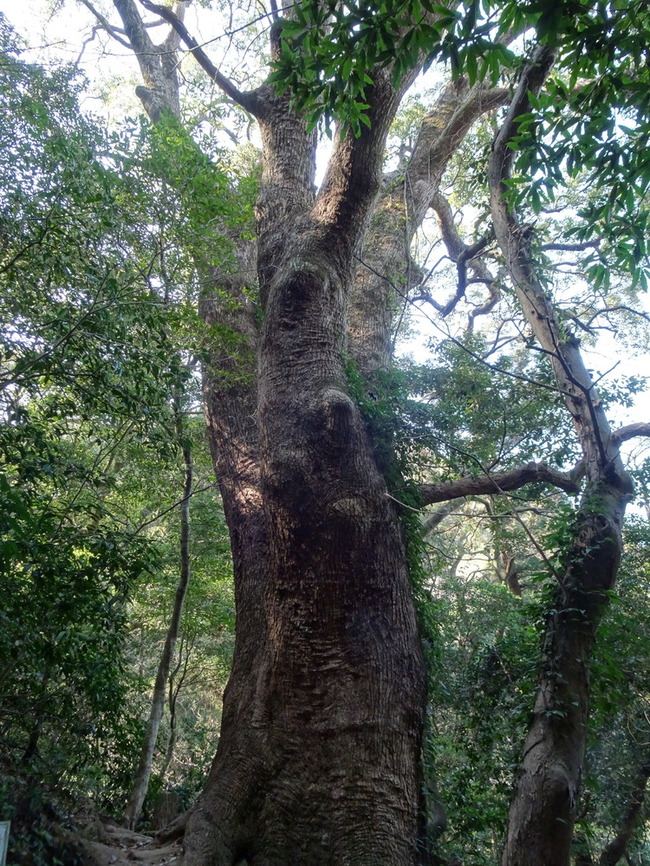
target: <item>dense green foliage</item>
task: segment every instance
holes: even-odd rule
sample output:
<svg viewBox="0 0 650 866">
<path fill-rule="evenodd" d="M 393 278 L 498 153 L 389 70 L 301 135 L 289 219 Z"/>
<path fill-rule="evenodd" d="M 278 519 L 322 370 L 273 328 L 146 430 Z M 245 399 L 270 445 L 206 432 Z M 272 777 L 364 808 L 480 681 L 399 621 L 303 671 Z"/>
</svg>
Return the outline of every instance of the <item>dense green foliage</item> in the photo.
<svg viewBox="0 0 650 866">
<path fill-rule="evenodd" d="M 160 180 L 161 143 L 139 126 L 112 140 L 79 110 L 77 95 L 83 83 L 72 69 L 48 71 L 21 62 L 12 33 L 3 21 L 0 60 L 0 439 L 0 595 L 0 818 L 14 821 L 10 854 L 20 863 L 54 863 L 56 844 L 50 827 L 91 798 L 99 808 L 121 811 L 143 732 L 146 702 L 178 577 L 178 501 L 182 493 L 181 445 L 190 437 L 200 471 L 195 504 L 203 536 L 194 548 L 195 567 L 174 691 L 174 743 L 167 751 L 163 740 L 158 766 L 169 774 L 164 784 L 182 784 L 195 794 L 217 734 L 212 694 L 222 687 L 228 664 L 233 623 L 229 560 L 222 515 L 214 497 L 202 428 L 178 420 L 178 405 L 192 409 L 196 388 L 190 353 L 201 348 L 186 284 L 188 264 L 174 243 L 174 234 L 197 229 L 180 223 Z M 180 750 L 184 766 L 195 768 L 179 781 L 174 767 Z M 192 165 L 189 183 L 200 183 L 200 171 Z"/>
<path fill-rule="evenodd" d="M 81 806 L 120 813 L 133 773 L 178 576 L 178 506 L 183 484 L 182 446 L 189 446 L 194 463 L 192 576 L 144 821 L 150 822 L 158 793 L 173 786 L 185 806 L 199 789 L 218 737 L 218 701 L 231 661 L 234 612 L 227 531 L 217 498 L 200 416 L 198 370 L 208 339 L 236 360 L 244 350 L 233 331 L 216 323 L 207 335 L 196 311 L 201 278 L 217 266 L 226 274 L 236 271 L 235 242 L 252 236 L 260 160 L 252 144 L 233 155 L 200 132 L 192 136 L 170 116 L 155 127 L 129 120 L 110 136 L 79 109 L 83 81 L 71 70 L 24 64 L 14 35 L 0 16 L 0 711 L 0 818 L 14 819 L 14 861 L 39 866 L 55 862 L 53 830 Z M 430 670 L 425 783 L 442 798 L 450 823 L 439 850 L 478 866 L 495 862 L 505 830 L 509 797 L 535 691 L 542 633 L 558 589 L 553 571 L 563 560 L 576 516 L 575 499 L 540 483 L 510 495 L 461 498 L 429 529 L 415 485 L 502 471 L 539 459 L 568 471 L 580 454 L 545 354 L 537 352 L 504 280 L 502 293 L 489 324 L 472 332 L 451 315 L 441 339 L 430 339 L 427 363 L 401 360 L 368 384 L 350 364 L 349 391 L 361 407 L 391 494 L 401 507 Z M 535 254 L 564 328 L 578 327 L 586 343 L 595 341 L 595 319 L 620 328 L 632 345 L 648 338 L 625 304 L 647 286 L 650 13 L 645 2 L 472 2 L 448 5 L 387 1 L 380 3 L 301 3 L 279 24 L 281 52 L 272 77 L 316 123 L 325 115 L 360 135 L 373 122 L 366 112 L 371 66 L 386 66 L 399 81 L 423 54 L 472 82 L 515 84 L 535 40 L 557 52 L 548 86 L 520 120 L 511 200 L 536 229 Z M 648 755 L 648 524 L 637 514 L 629 525 L 620 588 L 599 637 L 593 668 L 593 708 L 579 836 L 594 856 L 617 830 L 637 768 Z M 456 206 L 475 215 L 466 237 L 487 233 L 485 168 L 497 121 L 483 119 L 458 151 L 445 179 Z M 644 382 L 636 376 L 598 385 L 609 412 L 631 405 Z M 415 101 L 394 126 L 397 139 L 412 138 L 428 106 Z M 576 245 L 569 274 L 560 272 L 553 244 Z M 642 505 L 648 508 L 648 462 L 635 471 Z M 647 827 L 642 821 L 631 850 L 648 857 Z M 486 257 L 497 272 L 503 262 L 491 246 Z"/>
</svg>

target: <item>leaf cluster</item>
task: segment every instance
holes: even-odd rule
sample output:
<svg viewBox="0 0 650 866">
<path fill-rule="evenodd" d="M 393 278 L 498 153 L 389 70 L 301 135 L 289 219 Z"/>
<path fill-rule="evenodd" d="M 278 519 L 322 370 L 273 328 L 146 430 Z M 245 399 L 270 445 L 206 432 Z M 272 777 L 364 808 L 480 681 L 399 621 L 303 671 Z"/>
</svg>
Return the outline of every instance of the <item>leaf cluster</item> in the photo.
<svg viewBox="0 0 650 866">
<path fill-rule="evenodd" d="M 395 84 L 420 63 L 423 52 L 433 60 L 448 33 L 453 29 L 460 15 L 452 8 L 426 0 L 383 0 L 379 3 L 340 3 L 335 0 L 324 4 L 306 0 L 292 8 L 292 16 L 280 20 L 280 55 L 270 79 L 281 93 L 290 92 L 297 110 L 305 111 L 312 129 L 323 116 L 328 120 L 335 118 L 359 136 L 362 126 L 371 126 L 367 96 L 375 85 L 376 68 L 389 68 Z"/>
</svg>

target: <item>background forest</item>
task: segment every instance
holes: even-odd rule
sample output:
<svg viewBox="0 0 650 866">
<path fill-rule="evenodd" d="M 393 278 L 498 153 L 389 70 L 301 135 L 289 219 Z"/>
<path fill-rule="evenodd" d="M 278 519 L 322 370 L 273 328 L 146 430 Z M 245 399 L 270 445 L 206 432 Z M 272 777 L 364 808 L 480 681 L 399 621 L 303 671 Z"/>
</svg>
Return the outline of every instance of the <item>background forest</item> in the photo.
<svg viewBox="0 0 650 866">
<path fill-rule="evenodd" d="M 264 318 L 257 286 L 234 284 L 250 267 L 256 200 L 265 183 L 260 141 L 251 120 L 215 87 L 221 73 L 183 54 L 180 112 L 138 111 L 127 72 L 114 65 L 90 84 L 81 64 L 39 58 L 36 40 L 14 28 L 8 3 L 0 25 L 0 816 L 13 822 L 7 863 L 23 866 L 84 863 L 72 839 L 91 832 L 100 813 L 145 831 L 163 829 L 194 803 L 205 782 L 219 739 L 222 697 L 231 669 L 236 633 L 231 542 L 203 415 L 206 387 L 245 388 L 253 354 L 235 322 L 240 302 Z M 489 162 L 533 41 L 528 28 L 560 27 L 544 20 L 546 5 L 530 3 L 529 19 L 502 21 L 499 52 L 487 52 L 474 28 L 500 4 L 460 3 L 452 21 L 466 41 L 450 42 L 402 102 L 388 133 L 381 191 L 358 262 L 389 287 L 378 314 L 389 322 L 391 362 L 364 368 L 364 356 L 345 355 L 348 392 L 358 407 L 401 521 L 427 669 L 423 762 L 433 862 L 477 866 L 499 862 L 507 830 L 509 805 L 540 682 L 540 662 L 579 522 L 585 458 L 552 363 L 552 354 L 523 313 L 490 215 Z M 647 422 L 648 114 L 648 13 L 641 4 L 602 4 L 618 47 L 559 64 L 546 102 L 538 93 L 518 119 L 520 162 L 508 182 L 525 235 L 532 239 L 542 289 L 552 299 L 563 346 L 579 339 L 599 395 L 593 401 L 619 436 L 627 471 L 635 484 L 624 526 L 624 550 L 615 588 L 609 587 L 591 659 L 590 713 L 571 858 L 576 864 L 650 864 L 650 838 L 645 791 L 650 772 L 650 458 L 646 447 Z M 343 16 L 331 18 L 319 42 L 318 3 L 287 10 L 285 56 L 276 57 L 275 85 L 288 88 L 320 137 L 320 161 L 342 128 L 357 139 L 370 124 L 357 66 L 346 53 Z M 186 24 L 228 33 L 219 63 L 242 92 L 263 80 L 270 9 L 205 2 Z M 91 25 L 108 69 L 112 51 L 135 43 L 128 26 L 112 23 L 112 5 L 83 3 L 73 49 L 89 51 Z M 398 14 L 388 3 L 371 10 L 382 36 L 365 47 L 367 66 L 398 60 L 406 70 L 423 48 L 419 31 L 408 43 L 388 25 Z M 430 184 L 420 216 L 412 214 L 424 133 L 443 127 L 450 146 L 443 155 L 425 140 Z M 580 119 L 553 116 L 554 105 L 579 93 L 585 100 Z M 206 299 L 205 274 L 221 274 L 216 300 Z M 179 53 L 184 43 L 170 31 L 165 50 Z M 615 75 L 635 96 L 617 101 Z M 102 111 L 89 99 L 102 91 Z"/>
</svg>

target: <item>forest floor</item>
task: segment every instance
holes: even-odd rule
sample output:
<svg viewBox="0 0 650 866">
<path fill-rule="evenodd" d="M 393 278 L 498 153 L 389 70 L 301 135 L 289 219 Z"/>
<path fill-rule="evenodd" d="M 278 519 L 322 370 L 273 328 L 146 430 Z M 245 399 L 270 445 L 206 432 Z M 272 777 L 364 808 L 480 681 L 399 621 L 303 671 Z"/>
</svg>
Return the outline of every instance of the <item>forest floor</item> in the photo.
<svg viewBox="0 0 650 866">
<path fill-rule="evenodd" d="M 182 855 L 181 840 L 161 843 L 155 838 L 128 830 L 110 823 L 97 820 L 84 836 L 92 835 L 92 838 L 83 838 L 77 837 L 77 841 L 89 858 L 87 866 L 131 866 L 138 863 L 150 866 L 161 866 L 165 864 L 180 863 Z"/>
</svg>

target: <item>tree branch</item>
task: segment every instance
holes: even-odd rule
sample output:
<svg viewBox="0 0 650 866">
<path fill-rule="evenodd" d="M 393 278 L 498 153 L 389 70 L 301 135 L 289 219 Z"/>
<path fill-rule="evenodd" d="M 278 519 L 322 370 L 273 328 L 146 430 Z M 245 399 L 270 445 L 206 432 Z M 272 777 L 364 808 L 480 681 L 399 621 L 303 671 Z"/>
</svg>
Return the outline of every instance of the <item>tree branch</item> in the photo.
<svg viewBox="0 0 650 866">
<path fill-rule="evenodd" d="M 455 294 L 443 305 L 439 304 L 430 297 L 430 302 L 440 313 L 443 318 L 450 314 L 464 296 L 468 284 L 467 269 L 469 263 L 477 275 L 479 280 L 487 284 L 490 288 L 490 299 L 488 303 L 488 311 L 495 305 L 499 296 L 498 289 L 495 281 L 482 260 L 473 261 L 485 248 L 489 242 L 489 236 L 484 236 L 471 245 L 465 244 L 460 235 L 454 222 L 452 210 L 448 200 L 437 190 L 432 199 L 432 206 L 438 217 L 440 232 L 450 258 L 456 264 L 458 276 L 457 288 Z"/>
<path fill-rule="evenodd" d="M 456 505 L 451 501 L 447 501 L 424 519 L 422 526 L 422 531 L 425 536 L 429 534 L 440 525 L 446 517 L 450 515 Z"/>
<path fill-rule="evenodd" d="M 407 197 L 411 221 L 415 230 L 424 218 L 431 204 L 432 194 L 438 190 L 446 167 L 467 133 L 477 118 L 507 102 L 510 92 L 505 88 L 487 88 L 482 85 L 468 86 L 466 79 L 462 78 L 447 85 L 439 96 L 433 109 L 423 120 L 412 155 L 406 170 Z"/>
<path fill-rule="evenodd" d="M 147 62 L 145 58 L 154 56 L 156 52 L 155 46 L 148 34 L 133 0 L 114 0 L 114 4 L 122 20 L 126 34 L 132 49 L 136 54 L 140 64 Z"/>
<path fill-rule="evenodd" d="M 146 0 L 141 0 L 143 6 L 149 11 L 159 15 L 164 20 L 170 24 L 202 68 L 224 93 L 237 104 L 255 116 L 258 112 L 256 95 L 254 91 L 242 92 L 227 78 L 223 76 L 172 9 Z"/>
<path fill-rule="evenodd" d="M 520 118 L 530 110 L 531 96 L 539 92 L 553 64 L 554 52 L 548 45 L 539 45 L 524 68 L 506 118 L 495 139 L 488 174 L 491 209 L 495 235 L 505 258 L 515 291 L 527 320 L 542 350 L 549 355 L 556 380 L 566 396 L 565 401 L 580 440 L 590 481 L 601 483 L 605 473 L 620 480 L 621 488 L 629 489 L 630 485 L 611 436 L 611 429 L 603 407 L 594 389 L 594 383 L 580 353 L 579 342 L 572 334 L 563 332 L 559 325 L 555 309 L 540 280 L 531 250 L 531 228 L 521 225 L 508 199 L 508 185 L 516 149 Z"/>
<path fill-rule="evenodd" d="M 174 502 L 167 508 L 159 512 L 153 517 L 139 524 L 133 531 L 133 536 L 137 535 L 146 527 L 156 522 L 164 516 L 175 509 L 180 505 L 191 497 L 195 495 L 216 487 L 217 482 L 211 482 L 193 490 Z"/>
<path fill-rule="evenodd" d="M 380 188 L 382 163 L 386 138 L 404 91 L 412 82 L 419 71 L 419 64 L 401 83 L 398 89 L 393 88 L 389 73 L 383 70 L 375 70 L 371 75 L 375 83 L 367 89 L 365 99 L 369 106 L 367 114 L 370 121 L 370 127 L 363 127 L 357 136 L 350 127 L 344 136 L 337 135 L 322 185 L 317 195 L 312 214 L 315 223 L 321 225 L 327 234 L 322 241 L 333 249 L 347 248 L 345 255 L 353 253 L 364 231 L 369 211 Z"/>
<path fill-rule="evenodd" d="M 650 422 L 636 422 L 622 427 L 612 433 L 611 439 L 614 443 L 618 444 L 636 437 L 650 437 Z"/>
<path fill-rule="evenodd" d="M 615 866 L 624 855 L 635 830 L 639 823 L 644 802 L 648 780 L 650 776 L 650 760 L 646 760 L 638 770 L 636 779 L 622 819 L 620 830 L 614 839 L 603 849 L 599 862 L 599 866 Z"/>
<path fill-rule="evenodd" d="M 518 86 L 511 102 L 507 116 L 494 141 L 492 156 L 490 163 L 489 176 L 490 188 L 497 191 L 503 200 L 507 192 L 505 181 L 509 177 L 515 151 L 509 146 L 518 133 L 519 118 L 529 110 L 530 94 L 538 92 L 546 78 L 555 59 L 554 52 L 546 46 L 538 46 L 529 63 L 524 66 Z"/>
<path fill-rule="evenodd" d="M 531 462 L 514 470 L 507 472 L 479 477 L 466 477 L 454 481 L 435 484 L 421 484 L 419 490 L 423 504 L 427 505 L 459 498 L 484 494 L 492 494 L 516 490 L 529 483 L 542 482 L 550 484 L 570 493 L 578 493 L 580 489 L 579 480 L 579 472 L 565 473 L 556 470 L 544 463 Z"/>
<path fill-rule="evenodd" d="M 476 119 L 505 100 L 508 91 L 476 85 L 470 89 L 466 80 L 460 79 L 444 88 L 422 123 L 408 163 L 395 172 L 384 175 L 381 197 L 373 212 L 361 257 L 368 268 L 358 268 L 351 297 L 348 320 L 349 350 L 365 376 L 386 365 L 394 347 L 395 295 L 402 297 L 404 292 L 424 283 L 424 272 L 414 261 L 410 253 L 411 240 L 430 208 L 432 196 L 436 191 L 449 161 Z"/>
<path fill-rule="evenodd" d="M 167 37 L 162 45 L 163 49 L 171 53 L 176 52 L 180 46 L 180 35 L 176 29 L 172 27 Z M 176 0 L 171 10 L 180 22 L 184 22 L 185 13 L 192 1 L 193 0 Z"/>
<path fill-rule="evenodd" d="M 635 309 L 623 304 L 620 304 L 615 306 L 602 309 L 595 312 L 588 321 L 588 327 L 597 317 L 620 311 L 626 312 L 642 318 L 649 322 L 650 322 L 650 315 L 642 311 Z"/>
<path fill-rule="evenodd" d="M 583 251 L 589 248 L 598 247 L 602 241 L 599 239 L 582 242 L 570 243 L 551 242 L 543 244 L 539 247 L 543 251 L 565 251 L 569 252 L 574 251 L 578 252 Z"/>
<path fill-rule="evenodd" d="M 114 27 L 105 17 L 89 0 L 79 0 L 95 17 L 103 29 L 114 39 L 125 48 L 132 50 L 133 46 L 128 40 L 123 38 L 124 30 Z M 95 32 L 95 28 L 93 28 L 93 39 Z M 85 48 L 86 42 L 83 43 Z"/>
</svg>

